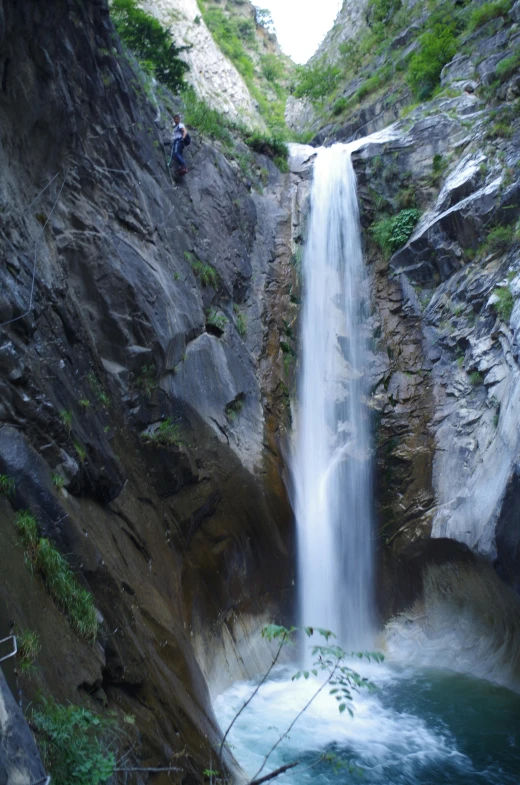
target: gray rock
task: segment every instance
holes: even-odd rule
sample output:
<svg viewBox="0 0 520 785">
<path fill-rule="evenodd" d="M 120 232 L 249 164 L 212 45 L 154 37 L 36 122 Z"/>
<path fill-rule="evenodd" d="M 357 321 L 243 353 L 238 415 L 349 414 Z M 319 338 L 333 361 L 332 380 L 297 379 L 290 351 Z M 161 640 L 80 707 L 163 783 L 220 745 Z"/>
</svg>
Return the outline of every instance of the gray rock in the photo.
<svg viewBox="0 0 520 785">
<path fill-rule="evenodd" d="M 37 782 L 43 782 L 47 777 L 32 733 L 20 709 L 13 698 L 2 670 L 0 668 L 0 782 L 6 785 L 31 785 Z"/>
</svg>

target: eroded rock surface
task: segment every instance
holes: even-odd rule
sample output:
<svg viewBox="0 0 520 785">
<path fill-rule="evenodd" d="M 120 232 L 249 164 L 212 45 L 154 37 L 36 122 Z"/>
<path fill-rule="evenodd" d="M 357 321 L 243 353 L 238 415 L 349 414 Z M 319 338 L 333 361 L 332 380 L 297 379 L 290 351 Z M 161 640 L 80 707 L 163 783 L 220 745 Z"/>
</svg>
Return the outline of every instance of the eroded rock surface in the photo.
<svg viewBox="0 0 520 785">
<path fill-rule="evenodd" d="M 253 675 L 269 652 L 245 656 L 262 624 L 290 605 L 292 577 L 290 511 L 283 480 L 283 445 L 289 420 L 288 371 L 281 345 L 298 309 L 290 297 L 293 283 L 291 184 L 265 156 L 253 156 L 237 139 L 238 151 L 250 159 L 253 182 L 244 177 L 235 159 L 195 134 L 188 156 L 189 175 L 181 182 L 174 180 L 166 166 L 171 120 L 165 106 L 150 105 L 131 66 L 118 48 L 104 0 L 81 5 L 73 0 L 57 0 L 49 5 L 0 3 L 1 143 L 0 322 L 0 472 L 15 483 L 15 493 L 0 497 L 3 530 L 0 623 L 39 633 L 42 648 L 33 678 L 19 677 L 23 705 L 41 690 L 61 701 L 84 702 L 96 711 L 106 707 L 136 718 L 131 760 L 153 766 L 176 762 L 186 773 L 206 769 L 219 732 L 212 713 L 207 678 L 220 688 L 239 675 Z M 14 522 L 17 511 L 28 509 L 37 517 L 40 534 L 51 539 L 95 598 L 100 626 L 96 644 L 80 641 L 50 597 L 39 574 L 31 578 Z"/>
</svg>

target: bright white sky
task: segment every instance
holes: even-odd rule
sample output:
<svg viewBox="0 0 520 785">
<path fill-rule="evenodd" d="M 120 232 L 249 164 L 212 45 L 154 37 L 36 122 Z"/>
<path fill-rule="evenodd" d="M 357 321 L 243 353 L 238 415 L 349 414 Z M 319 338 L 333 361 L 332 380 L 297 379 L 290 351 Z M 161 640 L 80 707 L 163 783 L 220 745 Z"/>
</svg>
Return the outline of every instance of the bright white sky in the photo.
<svg viewBox="0 0 520 785">
<path fill-rule="evenodd" d="M 332 26 L 337 13 L 342 5 L 341 0 L 253 0 L 256 6 L 270 10 L 275 25 L 279 43 L 286 54 L 290 55 L 295 62 L 304 63 L 313 55 L 325 35 Z"/>
</svg>

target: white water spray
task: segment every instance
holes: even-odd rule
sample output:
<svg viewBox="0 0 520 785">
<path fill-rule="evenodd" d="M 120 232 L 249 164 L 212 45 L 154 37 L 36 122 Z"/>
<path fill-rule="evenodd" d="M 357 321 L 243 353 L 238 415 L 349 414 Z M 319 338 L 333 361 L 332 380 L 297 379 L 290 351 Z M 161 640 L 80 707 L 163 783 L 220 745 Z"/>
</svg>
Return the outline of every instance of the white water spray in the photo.
<svg viewBox="0 0 520 785">
<path fill-rule="evenodd" d="M 362 647 L 370 643 L 373 629 L 373 571 L 371 499 L 370 426 L 366 398 L 368 393 L 366 368 L 367 344 L 368 286 L 362 255 L 356 186 L 349 145 L 336 145 L 319 150 L 314 167 L 309 232 L 303 260 L 302 365 L 300 378 L 296 452 L 293 470 L 295 484 L 298 549 L 300 620 L 303 625 L 318 625 L 332 630 L 343 645 Z"/>
</svg>

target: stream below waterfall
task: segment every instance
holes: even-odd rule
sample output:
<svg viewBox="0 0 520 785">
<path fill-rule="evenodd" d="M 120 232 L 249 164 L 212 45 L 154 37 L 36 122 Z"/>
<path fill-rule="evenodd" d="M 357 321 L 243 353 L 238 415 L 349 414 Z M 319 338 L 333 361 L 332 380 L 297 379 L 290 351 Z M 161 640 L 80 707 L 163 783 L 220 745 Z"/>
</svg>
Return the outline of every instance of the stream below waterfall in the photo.
<svg viewBox="0 0 520 785">
<path fill-rule="evenodd" d="M 363 690 L 353 698 L 353 719 L 346 713 L 339 715 L 336 701 L 325 689 L 298 721 L 287 738 L 273 753 L 262 775 L 294 760 L 300 760 L 302 765 L 272 781 L 295 785 L 344 785 L 352 783 L 393 785 L 520 785 L 520 696 L 501 686 L 466 675 L 438 669 L 418 669 L 356 662 L 354 667 L 375 685 L 375 691 Z M 281 667 L 271 681 L 265 683 L 234 726 L 228 738 L 232 752 L 249 776 L 256 774 L 267 752 L 318 687 L 315 679 L 291 681 L 295 669 Z M 221 727 L 226 728 L 256 685 L 253 681 L 236 683 L 216 699 L 214 705 Z"/>
</svg>

